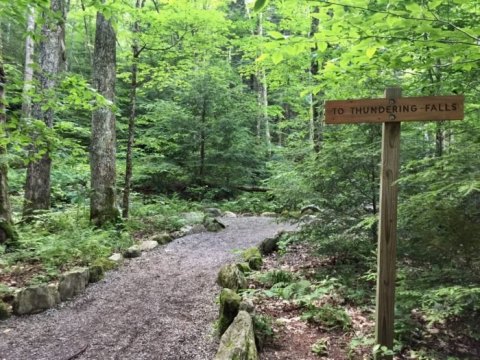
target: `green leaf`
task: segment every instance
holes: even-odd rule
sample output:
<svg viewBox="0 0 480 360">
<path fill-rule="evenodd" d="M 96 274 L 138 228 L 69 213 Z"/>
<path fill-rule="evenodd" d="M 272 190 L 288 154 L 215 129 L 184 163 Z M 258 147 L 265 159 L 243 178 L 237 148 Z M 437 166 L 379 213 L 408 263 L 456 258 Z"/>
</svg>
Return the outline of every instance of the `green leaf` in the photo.
<svg viewBox="0 0 480 360">
<path fill-rule="evenodd" d="M 422 6 L 416 3 L 410 3 L 412 4 L 408 4 L 405 6 L 407 10 L 408 10 L 415 16 L 422 12 L 423 10 Z"/>
<path fill-rule="evenodd" d="M 268 3 L 268 0 L 256 0 L 255 3 L 253 10 L 256 12 L 258 12 L 262 10 Z"/>
<path fill-rule="evenodd" d="M 273 38 L 277 40 L 282 40 L 284 39 L 284 35 L 281 33 L 277 31 L 268 31 L 268 35 Z"/>
<path fill-rule="evenodd" d="M 278 52 L 272 54 L 272 60 L 275 65 L 281 62 L 284 58 L 282 54 Z"/>
<path fill-rule="evenodd" d="M 366 57 L 367 55 L 368 59 L 370 59 L 374 56 L 377 50 L 377 48 L 375 47 L 369 47 L 371 48 L 367 48 L 366 53 Z"/>
<path fill-rule="evenodd" d="M 322 52 L 324 52 L 328 47 L 328 43 L 326 42 L 318 42 L 317 45 L 318 50 Z"/>
</svg>

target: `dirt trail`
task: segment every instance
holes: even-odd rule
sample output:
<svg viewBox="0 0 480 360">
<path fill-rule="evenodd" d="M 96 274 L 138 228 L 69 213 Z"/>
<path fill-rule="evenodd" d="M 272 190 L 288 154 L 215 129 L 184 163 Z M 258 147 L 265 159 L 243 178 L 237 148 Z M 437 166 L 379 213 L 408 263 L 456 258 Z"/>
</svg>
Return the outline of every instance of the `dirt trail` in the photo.
<svg viewBox="0 0 480 360">
<path fill-rule="evenodd" d="M 219 311 L 214 301 L 219 289 L 215 284 L 216 276 L 221 265 L 235 259 L 234 250 L 250 247 L 281 230 L 294 228 L 287 224 L 277 224 L 275 219 L 256 217 L 222 219 L 228 228 L 218 233 L 204 233 L 187 236 L 129 261 L 117 271 L 109 272 L 104 280 L 88 287 L 85 293 L 72 301 L 64 303 L 57 308 L 40 314 L 24 317 L 14 317 L 0 324 L 0 359 L 13 360 L 133 359 L 186 360 L 211 360 L 216 350 L 217 341 L 213 335 L 212 325 Z"/>
</svg>

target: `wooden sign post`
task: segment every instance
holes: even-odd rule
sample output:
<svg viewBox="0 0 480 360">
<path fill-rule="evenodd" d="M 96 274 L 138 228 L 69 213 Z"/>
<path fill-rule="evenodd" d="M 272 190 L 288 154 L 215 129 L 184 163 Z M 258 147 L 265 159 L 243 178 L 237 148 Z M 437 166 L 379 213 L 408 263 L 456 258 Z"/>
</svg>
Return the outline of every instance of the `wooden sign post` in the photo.
<svg viewBox="0 0 480 360">
<path fill-rule="evenodd" d="M 376 328 L 375 332 L 376 344 L 392 349 L 394 337 L 394 314 L 396 266 L 397 222 L 397 183 L 399 171 L 401 121 L 426 121 L 461 120 L 464 116 L 464 96 L 411 97 L 407 98 L 401 98 L 401 88 L 387 88 L 385 92 L 385 99 L 337 100 L 325 101 L 325 124 L 367 123 L 382 123 L 382 141 L 379 228 L 378 237 L 377 281 L 376 300 Z M 392 356 L 377 354 L 375 359 L 392 359 Z"/>
</svg>

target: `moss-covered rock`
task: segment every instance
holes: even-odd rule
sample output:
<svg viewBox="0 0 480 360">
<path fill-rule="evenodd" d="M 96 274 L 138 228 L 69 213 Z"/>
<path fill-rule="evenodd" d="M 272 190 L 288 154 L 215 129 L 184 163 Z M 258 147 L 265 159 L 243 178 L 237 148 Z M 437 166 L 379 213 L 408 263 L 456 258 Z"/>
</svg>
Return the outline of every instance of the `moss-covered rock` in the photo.
<svg viewBox="0 0 480 360">
<path fill-rule="evenodd" d="M 217 279 L 217 284 L 224 288 L 231 289 L 235 291 L 246 288 L 247 282 L 245 276 L 238 268 L 236 264 L 227 264 L 220 269 Z"/>
<path fill-rule="evenodd" d="M 251 269 L 248 263 L 247 262 L 243 262 L 241 263 L 237 263 L 237 266 L 240 271 L 244 274 L 247 274 L 251 272 Z"/>
<path fill-rule="evenodd" d="M 10 312 L 10 308 L 6 303 L 1 300 L 0 301 L 0 320 L 5 320 L 9 318 L 11 314 Z"/>
<path fill-rule="evenodd" d="M 263 263 L 262 257 L 260 252 L 258 248 L 256 247 L 251 247 L 253 248 L 246 249 L 242 254 L 243 259 L 247 262 L 252 270 L 259 270 L 261 267 Z"/>
<path fill-rule="evenodd" d="M 230 289 L 224 288 L 220 294 L 220 311 L 218 323 L 218 327 L 219 335 L 223 334 L 234 320 L 238 313 L 241 301 L 241 297 L 234 291 Z"/>
<path fill-rule="evenodd" d="M 230 326 L 221 338 L 220 345 L 214 360 L 258 360 L 258 354 L 255 342 L 252 319 L 248 313 L 244 311 L 240 311 Z"/>
<path fill-rule="evenodd" d="M 150 240 L 156 241 L 159 245 L 164 245 L 172 241 L 173 239 L 173 238 L 170 234 L 166 232 L 162 232 L 151 237 Z"/>
<path fill-rule="evenodd" d="M 104 272 L 118 268 L 118 262 L 113 260 L 109 258 L 97 258 L 92 264 L 92 266 L 101 266 Z M 122 254 L 117 254 L 120 255 Z"/>
<path fill-rule="evenodd" d="M 43 284 L 32 286 L 22 289 L 16 294 L 13 306 L 13 312 L 18 315 L 37 313 L 53 307 L 60 302 L 60 297 L 58 289 L 55 285 L 50 285 Z"/>
<path fill-rule="evenodd" d="M 139 246 L 138 245 L 134 245 L 125 250 L 123 256 L 128 259 L 139 257 L 141 256 L 141 251 Z"/>
<path fill-rule="evenodd" d="M 89 283 L 94 283 L 99 281 L 103 279 L 104 277 L 104 270 L 102 266 L 100 265 L 93 265 L 89 266 L 89 280 L 88 278 Z"/>
<path fill-rule="evenodd" d="M 62 301 L 73 298 L 75 296 L 83 292 L 88 284 L 89 280 L 89 268 L 75 268 L 61 275 L 58 286 L 58 291 L 60 295 Z"/>
<path fill-rule="evenodd" d="M 203 224 L 205 227 L 207 231 L 213 232 L 217 232 L 222 230 L 225 229 L 226 226 L 220 221 L 212 217 L 207 217 L 209 216 L 205 217 Z"/>
</svg>

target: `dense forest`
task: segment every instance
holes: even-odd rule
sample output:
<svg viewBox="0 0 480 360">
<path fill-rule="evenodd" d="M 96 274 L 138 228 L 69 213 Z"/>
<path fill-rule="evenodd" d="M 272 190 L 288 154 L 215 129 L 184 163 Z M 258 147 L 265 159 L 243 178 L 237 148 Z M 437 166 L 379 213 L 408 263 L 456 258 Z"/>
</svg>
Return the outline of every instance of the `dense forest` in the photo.
<svg viewBox="0 0 480 360">
<path fill-rule="evenodd" d="M 16 276 L 27 284 L 48 282 L 73 265 L 88 265 L 161 230 L 175 231 L 184 225 L 180 213 L 214 207 L 250 215 L 269 211 L 285 218 L 301 219 L 303 208 L 313 213 L 300 232 L 285 243 L 307 242 L 318 255 L 329 258 L 329 273 L 346 292 L 348 302 L 367 307 L 373 303 L 379 203 L 381 124 L 325 125 L 324 102 L 333 99 L 381 98 L 387 86 L 401 86 L 404 96 L 465 95 L 465 118 L 461 121 L 411 122 L 402 124 L 399 191 L 396 353 L 410 359 L 475 359 L 480 333 L 480 72 L 480 4 L 472 0 L 356 0 L 352 1 L 232 0 L 0 0 L 0 293 L 16 285 L 8 282 Z M 442 345 L 424 337 L 433 327 L 442 334 Z M 368 339 L 354 339 L 359 345 L 370 344 Z M 469 350 L 451 347 L 456 340 Z"/>
</svg>

